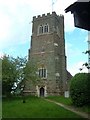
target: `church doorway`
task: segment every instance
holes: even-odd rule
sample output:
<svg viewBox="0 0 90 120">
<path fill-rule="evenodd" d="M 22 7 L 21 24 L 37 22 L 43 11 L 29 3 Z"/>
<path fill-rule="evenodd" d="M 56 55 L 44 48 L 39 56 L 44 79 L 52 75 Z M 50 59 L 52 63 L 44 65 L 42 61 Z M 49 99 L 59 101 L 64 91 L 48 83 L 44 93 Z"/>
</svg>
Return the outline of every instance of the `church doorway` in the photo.
<svg viewBox="0 0 90 120">
<path fill-rule="evenodd" d="M 41 87 L 40 90 L 40 96 L 43 97 L 44 97 L 45 91 L 43 87 Z"/>
</svg>

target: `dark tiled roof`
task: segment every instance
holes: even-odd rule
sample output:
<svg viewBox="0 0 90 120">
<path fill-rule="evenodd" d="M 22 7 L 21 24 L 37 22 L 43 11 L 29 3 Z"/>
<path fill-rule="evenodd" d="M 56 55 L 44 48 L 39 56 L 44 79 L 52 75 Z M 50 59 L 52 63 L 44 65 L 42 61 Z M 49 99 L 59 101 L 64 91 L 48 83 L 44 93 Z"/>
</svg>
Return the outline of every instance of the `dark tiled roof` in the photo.
<svg viewBox="0 0 90 120">
<path fill-rule="evenodd" d="M 70 12 L 74 14 L 74 21 L 75 27 L 77 27 L 85 29 L 90 31 L 90 0 L 78 0 L 78 1 L 72 4 L 68 7 L 65 9 L 65 11 L 66 13 L 72 11 Z M 88 1 L 86 2 L 77 2 L 79 1 Z"/>
<path fill-rule="evenodd" d="M 67 71 L 67 81 L 68 81 L 73 77 L 70 73 L 70 72 Z"/>
</svg>

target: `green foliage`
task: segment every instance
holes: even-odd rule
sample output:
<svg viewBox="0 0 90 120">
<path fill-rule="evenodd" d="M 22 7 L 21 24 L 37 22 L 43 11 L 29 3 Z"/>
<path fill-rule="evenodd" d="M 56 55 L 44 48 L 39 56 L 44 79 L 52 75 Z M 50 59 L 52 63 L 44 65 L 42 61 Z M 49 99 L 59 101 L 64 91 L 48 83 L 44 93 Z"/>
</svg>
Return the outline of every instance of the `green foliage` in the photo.
<svg viewBox="0 0 90 120">
<path fill-rule="evenodd" d="M 36 80 L 40 80 L 40 79 L 37 74 L 37 68 L 34 63 L 31 63 L 31 61 L 27 61 L 26 57 L 22 58 L 19 57 L 15 58 L 8 56 L 5 55 L 1 60 L 0 58 L 0 64 L 2 61 L 2 76 L 0 73 L 0 77 L 2 77 L 2 91 L 3 95 L 6 95 L 7 96 L 11 94 L 11 91 L 13 91 L 13 92 L 18 94 L 22 93 L 23 90 L 25 86 L 25 82 L 26 80 L 30 80 L 34 83 L 36 83 Z"/>
<path fill-rule="evenodd" d="M 24 71 L 25 66 L 26 68 L 27 61 L 26 57 L 22 58 L 18 57 L 15 59 L 14 57 L 14 62 L 16 67 L 17 75 L 17 80 L 16 85 L 17 83 L 17 87 L 15 91 L 15 92 L 19 92 L 20 94 L 21 90 L 22 83 L 24 80 L 24 76 L 25 78 Z"/>
<path fill-rule="evenodd" d="M 1 60 L 2 60 L 2 94 L 7 96 L 11 94 L 12 88 L 14 90 L 16 88 L 15 83 L 18 85 L 20 82 L 21 81 L 23 80 L 24 76 L 23 70 L 25 66 L 27 61 L 26 58 L 18 58 L 20 57 L 15 58 L 8 56 L 5 55 Z"/>
<path fill-rule="evenodd" d="M 83 53 L 87 54 L 90 54 L 90 50 L 87 50 Z"/>
<path fill-rule="evenodd" d="M 31 62 L 32 61 L 28 61 L 25 68 L 24 69 L 24 79 L 26 80 L 30 80 L 34 83 L 36 83 L 37 80 L 41 80 L 40 79 L 38 76 L 37 72 L 37 68 L 36 64 Z"/>
<path fill-rule="evenodd" d="M 16 69 L 15 65 L 12 60 L 9 56 L 4 56 L 2 60 L 2 94 L 5 95 L 10 95 L 10 93 L 12 89 L 13 85 L 16 80 Z"/>
<path fill-rule="evenodd" d="M 0 57 L 0 83 L 2 79 L 2 61 Z"/>
<path fill-rule="evenodd" d="M 70 87 L 70 94 L 73 104 L 77 106 L 82 106 L 86 104 L 86 105 L 90 103 L 89 94 L 90 79 L 90 73 L 80 73 L 76 74 L 71 80 Z"/>
<path fill-rule="evenodd" d="M 2 60 L 0 58 L 0 95 L 2 95 Z"/>
<path fill-rule="evenodd" d="M 13 57 L 15 65 L 16 66 L 17 74 L 18 81 L 22 81 L 24 78 L 24 68 L 26 67 L 27 61 L 26 57 L 22 58 L 18 57 L 16 59 L 14 58 Z"/>
</svg>

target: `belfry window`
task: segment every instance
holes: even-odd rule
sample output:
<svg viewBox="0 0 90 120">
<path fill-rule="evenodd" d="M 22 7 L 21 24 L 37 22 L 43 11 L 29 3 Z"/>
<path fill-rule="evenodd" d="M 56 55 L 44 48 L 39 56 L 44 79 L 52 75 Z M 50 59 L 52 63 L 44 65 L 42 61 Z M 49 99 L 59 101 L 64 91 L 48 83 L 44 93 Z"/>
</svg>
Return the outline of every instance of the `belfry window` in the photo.
<svg viewBox="0 0 90 120">
<path fill-rule="evenodd" d="M 48 29 L 48 25 L 47 23 L 44 27 L 44 32 L 47 33 L 49 28 Z"/>
<path fill-rule="evenodd" d="M 40 25 L 39 30 L 39 34 L 43 33 L 43 25 Z"/>
<path fill-rule="evenodd" d="M 44 68 L 39 68 L 39 77 L 44 78 L 48 77 L 47 76 L 47 70 Z"/>
<path fill-rule="evenodd" d="M 38 34 L 44 34 L 49 32 L 49 26 L 46 22 L 46 24 L 40 25 L 38 28 Z"/>
</svg>

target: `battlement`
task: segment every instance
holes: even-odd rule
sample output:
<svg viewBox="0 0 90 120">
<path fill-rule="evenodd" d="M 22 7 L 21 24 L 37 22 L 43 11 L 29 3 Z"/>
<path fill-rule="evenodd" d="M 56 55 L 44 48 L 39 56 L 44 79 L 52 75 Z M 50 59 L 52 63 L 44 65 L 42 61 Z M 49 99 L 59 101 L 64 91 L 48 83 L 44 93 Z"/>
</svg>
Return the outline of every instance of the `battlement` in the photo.
<svg viewBox="0 0 90 120">
<path fill-rule="evenodd" d="M 48 17 L 54 16 L 59 17 L 64 17 L 61 13 L 60 16 L 55 13 L 57 12 L 52 12 L 52 14 L 48 13 L 46 15 L 44 14 L 36 16 L 33 17 L 33 21 L 42 19 Z"/>
</svg>

